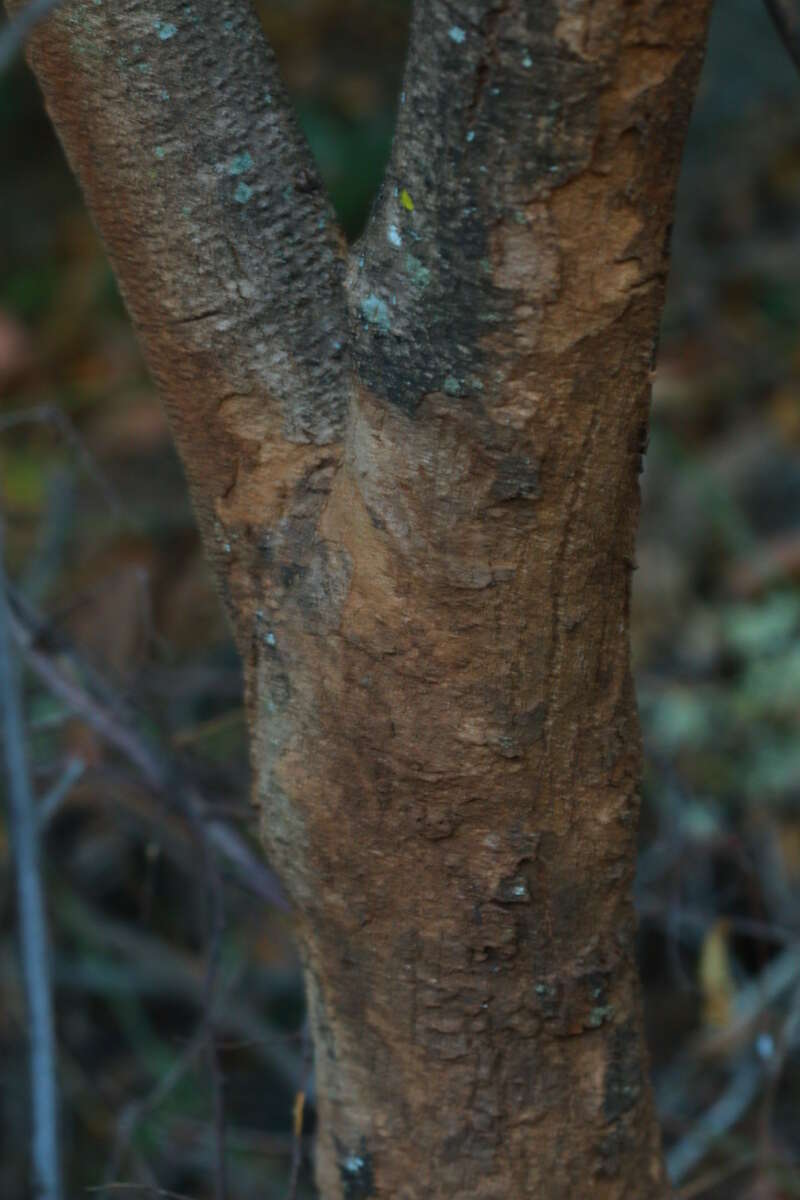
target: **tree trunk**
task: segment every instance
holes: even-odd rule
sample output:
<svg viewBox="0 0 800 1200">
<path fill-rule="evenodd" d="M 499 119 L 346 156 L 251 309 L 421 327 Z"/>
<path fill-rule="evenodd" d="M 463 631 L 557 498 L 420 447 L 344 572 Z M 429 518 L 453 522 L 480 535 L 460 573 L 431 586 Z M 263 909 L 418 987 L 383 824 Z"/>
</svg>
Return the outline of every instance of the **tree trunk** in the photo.
<svg viewBox="0 0 800 1200">
<path fill-rule="evenodd" d="M 707 0 L 418 0 L 392 160 L 366 236 L 347 254 L 250 9 L 238 0 L 73 0 L 36 37 L 32 57 L 55 121 L 105 239 L 173 422 L 205 536 L 244 658 L 253 763 L 265 845 L 295 904 L 314 1033 L 320 1125 L 316 1174 L 324 1200 L 655 1198 L 667 1195 L 643 1045 L 630 890 L 635 857 L 640 751 L 628 647 L 629 594 L 654 345 L 663 295 L 674 184 L 705 33 Z"/>
</svg>

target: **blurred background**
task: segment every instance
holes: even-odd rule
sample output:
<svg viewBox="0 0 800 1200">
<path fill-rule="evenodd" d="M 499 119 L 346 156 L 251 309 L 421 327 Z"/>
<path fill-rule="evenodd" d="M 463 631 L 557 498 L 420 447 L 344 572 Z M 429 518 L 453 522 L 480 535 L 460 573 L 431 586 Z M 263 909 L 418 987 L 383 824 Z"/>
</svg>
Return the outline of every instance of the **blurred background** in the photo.
<svg viewBox="0 0 800 1200">
<path fill-rule="evenodd" d="M 20 64 L 0 79 L 0 475 L 15 639 L 22 649 L 24 710 L 42 840 L 53 962 L 67 1195 L 211 1197 L 220 1095 L 224 1100 L 228 1200 L 311 1197 L 309 1154 L 315 1116 L 301 990 L 286 917 L 269 899 L 271 883 L 254 852 L 237 659 L 202 557 L 178 462 L 103 253 L 25 69 Z M 679 1197 L 800 1197 L 800 254 L 800 79 L 759 0 L 719 0 L 684 164 L 673 242 L 673 264 L 655 387 L 635 590 L 634 652 L 647 758 L 637 900 L 651 1054 L 670 1167 Z M 358 235 L 388 154 L 409 20 L 406 0 L 271 0 L 260 8 L 304 127 L 348 234 Z M 25 1197 L 29 1186 L 27 1047 L 7 806 L 0 806 L 0 1197 Z M 196 838 L 198 805 L 214 825 L 218 889 L 210 888 Z M 213 992 L 216 1065 L 206 1052 L 209 950 L 216 963 Z"/>
</svg>

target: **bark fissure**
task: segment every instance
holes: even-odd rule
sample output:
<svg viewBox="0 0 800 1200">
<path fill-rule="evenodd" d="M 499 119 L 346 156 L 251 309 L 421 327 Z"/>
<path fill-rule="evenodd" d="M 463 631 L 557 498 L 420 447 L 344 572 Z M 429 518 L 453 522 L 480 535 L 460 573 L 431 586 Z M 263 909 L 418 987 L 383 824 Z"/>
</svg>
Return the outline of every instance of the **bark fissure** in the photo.
<svg viewBox="0 0 800 1200">
<path fill-rule="evenodd" d="M 635 964 L 631 898 L 640 760 L 627 631 L 641 448 L 678 158 L 701 57 L 708 4 L 666 0 L 417 0 L 392 158 L 367 231 L 348 256 L 254 17 L 243 3 L 76 0 L 37 35 L 32 56 L 59 131 L 86 190 L 167 403 L 244 662 L 252 758 L 265 845 L 295 904 L 315 1043 L 319 1121 L 316 1175 L 324 1200 L 535 1197 L 661 1200 L 667 1193 L 646 1071 Z"/>
</svg>

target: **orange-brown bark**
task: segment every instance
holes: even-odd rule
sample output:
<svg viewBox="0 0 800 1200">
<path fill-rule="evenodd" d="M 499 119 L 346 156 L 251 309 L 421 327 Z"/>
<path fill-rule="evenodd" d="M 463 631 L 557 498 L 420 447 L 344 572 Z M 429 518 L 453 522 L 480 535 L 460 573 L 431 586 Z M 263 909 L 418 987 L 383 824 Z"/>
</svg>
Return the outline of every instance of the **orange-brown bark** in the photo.
<svg viewBox="0 0 800 1200">
<path fill-rule="evenodd" d="M 666 243 L 680 152 L 703 43 L 708 4 L 666 0 L 419 0 L 394 152 L 377 209 L 348 266 L 307 165 L 298 190 L 299 155 L 269 59 L 256 55 L 254 25 L 233 0 L 158 7 L 129 0 L 101 6 L 77 2 L 38 37 L 34 59 L 58 127 L 83 180 L 170 408 L 245 663 L 256 788 L 267 849 L 296 904 L 314 1031 L 320 1126 L 316 1173 L 324 1200 L 659 1198 L 667 1194 L 642 1042 L 631 898 L 641 754 L 628 658 L 628 604 L 652 358 L 666 271 Z M 147 71 L 122 78 L 111 51 L 128 58 L 148 38 Z M 143 149 L 155 136 L 176 165 L 165 182 Z M 248 165 L 255 171 L 246 202 L 225 171 Z M 161 53 L 161 32 L 174 27 L 186 43 L 175 57 Z M 184 100 L 171 110 L 155 103 L 163 90 Z M 240 96 L 241 124 L 231 116 L 231 93 Z M 196 136 L 188 105 L 203 107 Z M 264 201 L 243 219 L 255 192 Z"/>
</svg>

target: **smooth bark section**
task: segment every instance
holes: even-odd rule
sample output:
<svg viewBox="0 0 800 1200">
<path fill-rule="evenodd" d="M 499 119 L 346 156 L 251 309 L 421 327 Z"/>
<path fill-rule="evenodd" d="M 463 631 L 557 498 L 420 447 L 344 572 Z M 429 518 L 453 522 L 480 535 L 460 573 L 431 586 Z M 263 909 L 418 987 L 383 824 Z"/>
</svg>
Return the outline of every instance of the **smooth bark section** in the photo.
<svg viewBox="0 0 800 1200">
<path fill-rule="evenodd" d="M 210 553 L 227 596 L 237 612 L 250 607 L 263 529 L 281 519 L 296 489 L 336 453 L 348 400 L 343 293 L 344 243 L 309 152 L 297 128 L 272 55 L 249 3 L 239 0 L 72 0 L 35 33 L 29 54 L 55 125 L 85 192 L 170 413 Z"/>
</svg>

